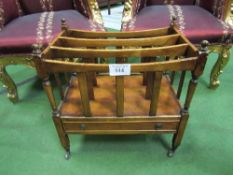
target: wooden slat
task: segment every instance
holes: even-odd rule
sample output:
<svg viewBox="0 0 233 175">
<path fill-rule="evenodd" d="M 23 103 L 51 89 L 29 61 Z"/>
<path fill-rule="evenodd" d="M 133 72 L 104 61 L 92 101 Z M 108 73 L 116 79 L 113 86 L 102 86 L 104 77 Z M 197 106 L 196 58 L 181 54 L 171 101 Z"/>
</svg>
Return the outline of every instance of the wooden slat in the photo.
<svg viewBox="0 0 233 175">
<path fill-rule="evenodd" d="M 185 101 L 184 107 L 185 109 L 189 109 L 193 96 L 197 86 L 197 82 L 198 84 L 197 80 L 191 79 L 193 80 L 190 80 L 188 88 L 187 95 Z"/>
<path fill-rule="evenodd" d="M 87 83 L 88 87 L 89 97 L 90 100 L 94 100 L 95 99 L 94 94 L 94 89 L 93 86 L 94 86 L 93 82 L 94 84 L 93 79 L 93 73 L 92 72 L 88 72 L 87 75 Z"/>
<path fill-rule="evenodd" d="M 143 85 L 147 85 L 148 74 L 149 73 L 145 72 L 143 74 Z M 152 61 L 151 60 L 151 58 L 141 58 L 141 62 L 143 63 Z"/>
<path fill-rule="evenodd" d="M 116 112 L 118 117 L 122 117 L 124 114 L 124 76 L 116 76 Z"/>
<path fill-rule="evenodd" d="M 51 58 L 73 58 L 77 57 L 86 58 L 96 58 L 97 56 L 103 58 L 122 57 L 122 58 L 135 57 L 145 57 L 164 56 L 182 56 L 185 54 L 187 47 L 188 49 L 188 44 L 179 44 L 179 45 L 160 47 L 155 47 L 149 48 L 121 49 L 115 50 L 117 49 L 87 49 L 69 48 L 53 46 L 50 47 L 51 54 Z"/>
<path fill-rule="evenodd" d="M 174 71 L 172 71 L 170 76 L 171 84 L 173 84 L 175 79 L 176 72 Z"/>
<path fill-rule="evenodd" d="M 187 71 L 182 71 L 180 79 L 178 88 L 177 93 L 177 97 L 179 100 L 182 92 L 182 91 L 185 78 L 186 72 Z"/>
<path fill-rule="evenodd" d="M 154 83 L 153 85 L 153 89 L 151 97 L 150 109 L 149 114 L 151 116 L 155 116 L 157 113 L 157 109 L 160 90 L 162 76 L 163 74 L 163 72 L 156 72 L 155 75 Z"/>
<path fill-rule="evenodd" d="M 54 73 L 55 80 L 58 87 L 61 98 L 62 99 L 64 99 L 64 93 L 61 80 L 59 74 L 58 73 Z"/>
<path fill-rule="evenodd" d="M 78 38 L 64 37 L 60 37 L 55 45 L 59 46 L 72 47 L 98 47 L 117 46 L 128 46 L 132 47 L 137 46 L 137 47 L 144 46 L 165 46 L 172 45 L 176 44 L 177 40 L 178 40 L 179 36 L 178 34 L 174 34 L 172 35 L 164 36 L 145 38 L 141 38 L 121 39 L 96 39 Z"/>
<path fill-rule="evenodd" d="M 185 70 L 190 70 L 194 69 L 197 61 L 197 60 L 196 56 L 192 58 L 188 58 L 180 60 L 175 60 L 162 62 L 144 63 L 136 64 L 132 64 L 131 67 L 132 72 L 140 72 L 163 71 L 168 70 L 172 71 Z M 90 64 L 84 63 L 75 63 L 59 61 L 51 60 L 43 60 L 44 64 L 43 67 L 45 71 L 52 72 L 86 72 L 90 71 L 95 72 L 109 72 L 109 64 L 94 64 L 88 63 Z"/>
<path fill-rule="evenodd" d="M 89 96 L 88 89 L 87 78 L 86 73 L 78 73 L 78 81 L 80 92 L 82 104 L 84 116 L 89 117 L 91 116 L 91 112 L 90 105 Z"/>
<path fill-rule="evenodd" d="M 48 47 L 46 47 L 43 51 L 42 57 L 43 59 L 51 57 L 50 56 L 50 50 L 49 52 L 50 48 Z M 65 31 L 63 31 L 51 42 L 50 42 L 49 46 L 55 45 L 57 42 L 58 38 L 64 35 L 65 33 Z"/>
<path fill-rule="evenodd" d="M 148 37 L 155 36 L 167 35 L 169 32 L 169 28 L 158 28 L 160 29 L 148 30 L 139 31 L 127 32 L 97 32 L 85 31 L 79 30 L 75 30 L 73 29 L 69 30 L 68 35 L 68 36 L 72 37 L 87 38 L 105 38 L 109 37 L 124 38 Z"/>
<path fill-rule="evenodd" d="M 155 74 L 154 72 L 146 72 L 147 77 L 146 78 L 146 89 L 145 98 L 147 99 L 151 99 L 151 96 L 153 92 L 153 86 L 154 82 Z"/>
<path fill-rule="evenodd" d="M 122 117 L 108 116 L 110 117 L 99 116 L 95 118 L 90 117 L 86 117 L 80 116 L 81 117 L 71 116 L 64 116 L 62 117 L 63 123 L 94 123 L 106 123 L 104 122 L 110 123 L 123 123 L 127 122 L 129 123 L 134 122 L 132 123 L 149 122 L 179 122 L 180 120 L 181 115 L 180 114 L 178 115 L 159 115 L 155 117 L 151 116 L 152 117 L 144 116 L 126 116 Z"/>
<path fill-rule="evenodd" d="M 187 122 L 189 118 L 189 114 L 187 111 L 186 113 L 180 112 L 183 113 L 181 119 L 179 126 L 177 129 L 177 131 L 174 135 L 172 141 L 173 139 L 172 144 L 172 149 L 175 150 L 181 143 L 182 138 L 187 124 Z"/>
<path fill-rule="evenodd" d="M 56 129 L 59 136 L 60 142 L 61 140 L 62 146 L 63 146 L 65 150 L 69 150 L 70 148 L 70 143 L 69 139 L 67 135 L 67 133 L 64 129 L 62 121 L 60 117 L 58 117 L 54 116 L 53 119 L 53 120 L 55 124 Z"/>
<path fill-rule="evenodd" d="M 197 55 L 198 50 L 197 47 L 196 47 L 185 37 L 183 33 L 180 32 L 178 28 L 175 27 L 174 29 L 175 33 L 179 34 L 180 36 L 180 41 L 181 43 L 185 43 L 189 44 L 190 48 L 189 50 L 189 54 L 188 55 L 190 56 Z"/>
<path fill-rule="evenodd" d="M 54 112 L 57 108 L 57 106 L 54 94 L 53 95 L 53 91 L 51 85 L 51 84 L 48 78 L 45 78 L 43 81 L 43 87 L 46 93 L 50 103 L 51 107 L 53 110 Z"/>
</svg>

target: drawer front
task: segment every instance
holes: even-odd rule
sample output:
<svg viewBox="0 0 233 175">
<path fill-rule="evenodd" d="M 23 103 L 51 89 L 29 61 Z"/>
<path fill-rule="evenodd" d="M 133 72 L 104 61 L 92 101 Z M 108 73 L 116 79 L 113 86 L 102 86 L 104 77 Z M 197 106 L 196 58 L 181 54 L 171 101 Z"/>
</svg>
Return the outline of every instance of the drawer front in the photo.
<svg viewBox="0 0 233 175">
<path fill-rule="evenodd" d="M 150 133 L 175 133 L 177 129 L 178 125 L 178 122 L 126 122 L 97 122 L 99 123 L 91 122 L 74 122 L 68 121 L 70 122 L 63 122 L 63 125 L 66 132 L 71 133 L 95 134 L 129 134 Z"/>
</svg>

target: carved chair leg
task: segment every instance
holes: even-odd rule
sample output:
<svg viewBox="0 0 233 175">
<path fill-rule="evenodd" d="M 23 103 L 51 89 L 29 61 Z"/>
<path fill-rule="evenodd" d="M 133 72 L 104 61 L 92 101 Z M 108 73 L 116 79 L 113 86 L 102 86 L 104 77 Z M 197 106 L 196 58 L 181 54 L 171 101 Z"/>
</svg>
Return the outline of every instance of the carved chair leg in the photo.
<svg viewBox="0 0 233 175">
<path fill-rule="evenodd" d="M 65 155 L 65 159 L 69 160 L 67 159 L 69 159 L 71 155 L 70 154 L 70 143 L 69 138 L 62 125 L 62 122 L 60 118 L 56 116 L 54 116 L 53 119 L 58 135 L 61 143 L 66 152 Z"/>
<path fill-rule="evenodd" d="M 219 54 L 219 55 L 218 59 L 213 68 L 211 74 L 210 79 L 210 83 L 209 87 L 212 88 L 217 88 L 219 86 L 220 82 L 218 78 L 219 76 L 223 71 L 223 69 L 227 64 L 230 58 L 230 51 L 231 47 L 227 46 L 222 46 L 221 51 Z"/>
<path fill-rule="evenodd" d="M 8 95 L 7 95 L 10 101 L 14 103 L 18 101 L 18 97 L 17 88 L 14 82 L 7 72 L 6 69 L 7 68 L 3 65 L 0 65 L 0 80 L 6 88 L 8 93 Z"/>
</svg>

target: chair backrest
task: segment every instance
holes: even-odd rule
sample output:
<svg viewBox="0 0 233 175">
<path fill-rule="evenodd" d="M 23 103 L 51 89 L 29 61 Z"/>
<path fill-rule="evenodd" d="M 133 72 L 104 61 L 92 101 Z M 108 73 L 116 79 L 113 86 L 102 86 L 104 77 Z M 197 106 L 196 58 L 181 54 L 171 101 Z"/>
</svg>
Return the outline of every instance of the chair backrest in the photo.
<svg viewBox="0 0 233 175">
<path fill-rule="evenodd" d="M 87 32 L 75 30 L 71 30 L 61 33 L 55 41 L 43 52 L 42 57 L 35 50 L 37 57 L 37 69 L 40 77 L 44 79 L 45 89 L 48 95 L 53 110 L 58 109 L 53 96 L 51 87 L 48 87 L 48 77 L 50 73 L 73 73 L 77 74 L 79 82 L 79 88 L 85 117 L 86 116 L 91 116 L 90 99 L 90 94 L 94 94 L 89 92 L 90 87 L 88 85 L 91 79 L 87 77 L 94 72 L 98 72 L 98 75 L 103 74 L 109 75 L 109 71 L 111 71 L 111 66 L 115 67 L 115 71 L 119 73 L 125 71 L 124 67 L 130 67 L 131 71 L 131 75 L 125 74 L 121 76 L 116 76 L 115 82 L 116 86 L 116 116 L 122 116 L 124 109 L 124 80 L 125 76 L 130 76 L 144 72 L 152 74 L 152 83 L 146 88 L 154 95 L 149 96 L 150 102 L 149 115 L 156 115 L 157 111 L 158 100 L 161 84 L 162 76 L 168 72 L 181 71 L 182 75 L 179 82 L 177 93 L 177 98 L 180 98 L 184 82 L 184 76 L 186 71 L 190 71 L 192 75 L 192 80 L 189 85 L 183 108 L 188 110 L 196 85 L 196 81 L 203 71 L 205 65 L 207 53 L 205 44 L 202 48 L 202 52 L 197 53 L 197 49 L 175 28 L 166 28 L 153 30 L 149 31 L 133 32 Z M 98 57 L 103 59 L 115 58 L 117 64 L 105 64 L 96 63 Z M 132 57 L 141 58 L 141 62 L 131 64 L 126 60 Z"/>
<path fill-rule="evenodd" d="M 196 0 L 196 5 L 197 5 L 207 10 L 220 19 L 225 19 L 227 12 L 230 11 L 231 5 L 229 4 L 233 3 L 229 1 L 231 0 Z"/>
<path fill-rule="evenodd" d="M 22 15 L 22 11 L 20 6 L 18 0 L 0 0 L 0 32 L 1 30 L 4 26 L 6 24 L 15 18 L 21 15 Z"/>
<path fill-rule="evenodd" d="M 124 9 L 123 14 L 122 22 L 123 24 L 128 21 L 132 20 L 133 17 L 136 16 L 138 12 L 142 9 L 147 6 L 154 5 L 165 5 L 169 4 L 174 5 L 197 5 L 205 9 L 218 18 L 224 20 L 228 17 L 228 19 L 231 13 L 231 5 L 232 1 L 230 0 L 137 0 L 133 1 L 129 0 L 126 0 Z"/>
<path fill-rule="evenodd" d="M 195 4 L 195 0 L 147 0 L 147 5 L 157 5 L 170 4 L 185 5 L 193 5 Z"/>
<path fill-rule="evenodd" d="M 42 12 L 49 11 L 57 11 L 62 10 L 75 9 L 85 16 L 91 19 L 95 22 L 99 24 L 103 25 L 103 22 L 101 14 L 96 0 L 44 0 L 0 0 L 0 32 L 4 25 L 6 24 L 17 17 L 25 14 L 29 14 Z"/>
<path fill-rule="evenodd" d="M 73 1 L 71 0 L 32 0 L 20 0 L 20 5 L 21 3 L 22 8 L 26 14 L 36 13 L 40 12 L 49 11 L 56 11 L 61 10 L 74 9 L 73 5 Z"/>
</svg>

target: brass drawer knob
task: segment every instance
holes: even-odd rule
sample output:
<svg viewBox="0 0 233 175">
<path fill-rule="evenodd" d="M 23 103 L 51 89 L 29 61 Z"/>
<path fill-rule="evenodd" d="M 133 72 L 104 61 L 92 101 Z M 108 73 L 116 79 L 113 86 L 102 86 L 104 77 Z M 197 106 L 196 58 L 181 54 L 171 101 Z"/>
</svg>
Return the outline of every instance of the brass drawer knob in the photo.
<svg viewBox="0 0 233 175">
<path fill-rule="evenodd" d="M 84 124 L 80 124 L 80 128 L 81 130 L 85 130 L 86 129 L 86 125 Z"/>
<path fill-rule="evenodd" d="M 158 130 L 163 128 L 163 125 L 160 123 L 156 123 L 155 125 L 155 129 Z"/>
</svg>

